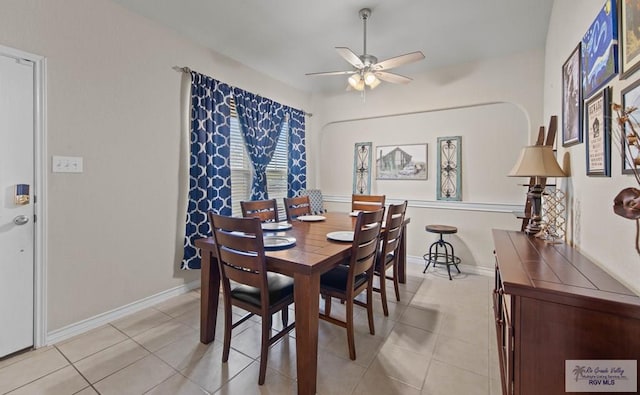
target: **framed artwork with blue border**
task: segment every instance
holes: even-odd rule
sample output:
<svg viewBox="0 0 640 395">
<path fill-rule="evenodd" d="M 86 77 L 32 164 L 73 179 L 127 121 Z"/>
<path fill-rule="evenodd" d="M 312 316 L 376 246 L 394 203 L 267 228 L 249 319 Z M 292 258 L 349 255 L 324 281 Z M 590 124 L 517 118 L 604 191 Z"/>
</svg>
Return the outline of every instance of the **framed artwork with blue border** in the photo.
<svg viewBox="0 0 640 395">
<path fill-rule="evenodd" d="M 616 2 L 615 0 L 606 0 L 601 10 L 582 39 L 582 65 L 582 84 L 584 99 L 589 97 L 614 77 L 618 72 L 618 47 L 617 40 L 618 36 Z"/>
<path fill-rule="evenodd" d="M 353 194 L 371 194 L 371 168 L 372 160 L 371 156 L 372 142 L 363 142 L 361 143 L 355 143 L 354 152 L 353 188 Z"/>
<path fill-rule="evenodd" d="M 437 173 L 437 200 L 459 201 L 462 200 L 461 191 L 461 136 L 453 137 L 439 137 L 437 140 L 438 145 L 437 162 L 438 166 Z"/>
<path fill-rule="evenodd" d="M 585 102 L 585 117 L 586 123 L 585 127 L 586 135 L 586 172 L 588 176 L 604 176 L 609 177 L 611 174 L 611 160 L 610 156 L 611 146 L 611 89 L 607 87 Z"/>
</svg>

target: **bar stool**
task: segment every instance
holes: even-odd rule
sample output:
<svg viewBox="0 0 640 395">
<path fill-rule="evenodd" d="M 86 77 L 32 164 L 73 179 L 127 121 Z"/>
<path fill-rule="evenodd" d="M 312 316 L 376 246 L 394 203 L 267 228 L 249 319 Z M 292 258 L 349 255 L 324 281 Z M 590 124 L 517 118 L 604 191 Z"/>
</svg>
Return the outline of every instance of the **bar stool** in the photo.
<svg viewBox="0 0 640 395">
<path fill-rule="evenodd" d="M 452 280 L 450 269 L 451 265 L 455 266 L 456 270 L 461 273 L 457 265 L 457 264 L 461 262 L 460 258 L 455 256 L 452 244 L 443 240 L 443 234 L 453 234 L 457 233 L 457 228 L 452 226 L 444 225 L 426 225 L 425 228 L 427 232 L 439 234 L 440 239 L 431 244 L 428 254 L 424 254 L 423 258 L 426 262 L 426 266 L 423 272 L 425 274 L 430 264 L 433 263 L 434 267 L 439 263 L 447 266 L 448 275 L 450 280 Z M 444 252 L 440 252 L 440 247 L 444 247 Z"/>
</svg>

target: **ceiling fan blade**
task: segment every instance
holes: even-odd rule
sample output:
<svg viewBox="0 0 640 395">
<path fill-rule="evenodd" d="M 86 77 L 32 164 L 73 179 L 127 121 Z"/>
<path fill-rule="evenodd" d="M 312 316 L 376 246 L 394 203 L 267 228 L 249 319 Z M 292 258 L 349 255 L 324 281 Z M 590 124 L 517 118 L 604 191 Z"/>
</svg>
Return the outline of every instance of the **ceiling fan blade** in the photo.
<svg viewBox="0 0 640 395">
<path fill-rule="evenodd" d="M 344 75 L 353 74 L 357 72 L 353 70 L 350 71 L 336 71 L 324 72 L 306 73 L 305 75 L 309 76 L 313 76 L 332 75 Z"/>
<path fill-rule="evenodd" d="M 348 48 L 344 47 L 337 47 L 335 48 L 339 55 L 341 56 L 348 62 L 355 67 L 360 69 L 364 67 L 364 63 L 362 61 L 353 51 Z"/>
<path fill-rule="evenodd" d="M 377 63 L 371 67 L 375 70 L 386 70 L 390 69 L 406 64 L 414 62 L 421 60 L 425 58 L 424 54 L 420 51 L 416 51 L 410 53 L 387 59 Z"/>
<path fill-rule="evenodd" d="M 381 80 L 392 83 L 398 83 L 405 84 L 411 82 L 412 80 L 411 78 L 407 77 L 397 74 L 389 72 L 382 71 L 378 71 L 374 73 L 380 80 Z"/>
</svg>

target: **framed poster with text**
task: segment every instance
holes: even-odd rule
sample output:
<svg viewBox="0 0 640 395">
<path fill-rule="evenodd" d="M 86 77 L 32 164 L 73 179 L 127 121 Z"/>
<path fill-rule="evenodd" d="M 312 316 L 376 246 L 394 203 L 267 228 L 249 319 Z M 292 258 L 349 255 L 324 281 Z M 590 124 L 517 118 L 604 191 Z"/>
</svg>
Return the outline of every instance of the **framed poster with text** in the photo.
<svg viewBox="0 0 640 395">
<path fill-rule="evenodd" d="M 585 102 L 586 160 L 586 165 L 587 175 L 592 176 L 610 176 L 610 160 L 611 138 L 610 130 L 611 124 L 611 119 L 610 88 L 608 87 L 593 96 L 592 98 Z"/>
</svg>

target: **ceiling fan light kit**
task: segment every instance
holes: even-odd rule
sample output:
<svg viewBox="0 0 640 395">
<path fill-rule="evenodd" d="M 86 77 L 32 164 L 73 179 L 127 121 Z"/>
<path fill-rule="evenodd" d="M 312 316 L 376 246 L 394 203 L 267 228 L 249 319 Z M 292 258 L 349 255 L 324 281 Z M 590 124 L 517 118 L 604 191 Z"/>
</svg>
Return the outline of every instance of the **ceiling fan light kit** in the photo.
<svg viewBox="0 0 640 395">
<path fill-rule="evenodd" d="M 359 15 L 363 23 L 364 38 L 363 55 L 356 55 L 351 49 L 344 47 L 335 47 L 336 51 L 341 56 L 355 68 L 353 70 L 345 71 L 340 71 L 309 73 L 305 75 L 349 75 L 347 82 L 349 87 L 364 93 L 367 86 L 371 89 L 375 88 L 383 81 L 394 83 L 401 83 L 405 84 L 411 81 L 411 78 L 386 71 L 387 70 L 424 59 L 424 54 L 419 51 L 412 52 L 378 62 L 377 58 L 371 54 L 367 54 L 367 21 L 371 14 L 370 8 L 364 8 L 359 11 Z"/>
</svg>

